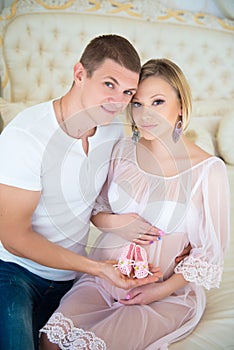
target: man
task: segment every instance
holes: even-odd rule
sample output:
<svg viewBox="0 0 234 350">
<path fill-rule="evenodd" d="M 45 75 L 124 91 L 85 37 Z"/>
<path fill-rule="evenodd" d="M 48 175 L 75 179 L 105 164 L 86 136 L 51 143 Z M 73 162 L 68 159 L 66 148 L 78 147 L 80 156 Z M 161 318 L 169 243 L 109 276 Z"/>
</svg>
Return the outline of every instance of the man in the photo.
<svg viewBox="0 0 234 350">
<path fill-rule="evenodd" d="M 89 228 L 90 217 L 95 200 L 105 181 L 112 149 L 114 145 L 122 135 L 122 127 L 116 122 L 112 122 L 115 116 L 124 110 L 136 91 L 141 67 L 139 56 L 131 44 L 124 38 L 114 35 L 105 35 L 93 39 L 84 50 L 80 60 L 74 67 L 74 79 L 72 87 L 63 97 L 28 108 L 17 116 L 4 130 L 0 138 L 0 243 L 0 311 L 1 315 L 0 328 L 0 349 L 5 350 L 32 350 L 38 348 L 38 332 L 56 308 L 61 298 L 71 287 L 77 272 L 87 273 L 101 277 L 120 287 L 127 289 L 157 280 L 157 273 L 143 280 L 130 279 L 115 270 L 112 262 L 96 262 L 85 257 L 85 249 Z M 150 226 L 145 222 L 146 231 L 150 230 Z M 157 233 L 156 229 L 152 229 L 152 234 Z"/>
</svg>

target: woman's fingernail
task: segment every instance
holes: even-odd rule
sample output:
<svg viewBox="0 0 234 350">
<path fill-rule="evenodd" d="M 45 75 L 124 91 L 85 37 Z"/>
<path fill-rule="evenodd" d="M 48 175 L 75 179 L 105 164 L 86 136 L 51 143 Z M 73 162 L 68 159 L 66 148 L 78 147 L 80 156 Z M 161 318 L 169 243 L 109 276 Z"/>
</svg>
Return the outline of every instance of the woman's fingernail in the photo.
<svg viewBox="0 0 234 350">
<path fill-rule="evenodd" d="M 130 299 L 130 295 L 128 293 L 125 298 L 125 300 L 129 300 Z"/>
<path fill-rule="evenodd" d="M 164 236 L 165 234 L 165 232 L 161 230 L 158 230 L 158 234 L 161 236 Z"/>
<path fill-rule="evenodd" d="M 162 239 L 159 235 L 157 238 L 157 241 L 160 241 Z"/>
<path fill-rule="evenodd" d="M 149 244 L 153 244 L 155 242 L 151 240 L 149 243 Z"/>
</svg>

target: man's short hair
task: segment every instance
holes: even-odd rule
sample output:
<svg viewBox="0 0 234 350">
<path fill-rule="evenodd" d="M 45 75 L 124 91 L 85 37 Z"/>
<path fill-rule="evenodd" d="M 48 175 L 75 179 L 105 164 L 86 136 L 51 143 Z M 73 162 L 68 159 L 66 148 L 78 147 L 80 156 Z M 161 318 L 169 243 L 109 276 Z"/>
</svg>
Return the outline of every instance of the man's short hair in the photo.
<svg viewBox="0 0 234 350">
<path fill-rule="evenodd" d="M 121 36 L 112 34 L 98 36 L 91 40 L 89 44 L 86 47 L 80 59 L 80 61 L 86 70 L 87 72 L 87 76 L 91 77 L 94 71 L 103 63 L 105 59 L 110 59 L 124 67 L 129 70 L 133 72 L 140 73 L 141 67 L 140 59 L 138 54 L 136 50 L 130 42 L 125 38 Z"/>
</svg>

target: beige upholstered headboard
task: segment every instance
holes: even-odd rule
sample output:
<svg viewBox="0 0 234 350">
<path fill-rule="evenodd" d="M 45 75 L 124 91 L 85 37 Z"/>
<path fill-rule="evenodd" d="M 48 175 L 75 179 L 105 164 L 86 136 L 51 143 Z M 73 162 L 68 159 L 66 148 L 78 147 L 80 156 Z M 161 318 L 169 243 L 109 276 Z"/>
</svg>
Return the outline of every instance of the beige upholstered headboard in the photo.
<svg viewBox="0 0 234 350">
<path fill-rule="evenodd" d="M 184 71 L 192 88 L 194 103 L 194 115 L 222 116 L 233 110 L 234 88 L 234 21 L 222 19 L 200 13 L 196 14 L 164 8 L 160 1 L 149 0 L 145 1 L 137 0 L 122 1 L 102 0 L 19 0 L 14 2 L 12 7 L 3 11 L 0 20 L 0 73 L 2 84 L 2 92 L 4 100 L 13 103 L 12 108 L 16 110 L 28 104 L 33 104 L 53 98 L 62 94 L 69 88 L 72 82 L 72 68 L 89 40 L 95 36 L 106 33 L 115 33 L 125 36 L 133 43 L 140 54 L 143 64 L 148 58 L 165 56 L 174 60 Z"/>
</svg>

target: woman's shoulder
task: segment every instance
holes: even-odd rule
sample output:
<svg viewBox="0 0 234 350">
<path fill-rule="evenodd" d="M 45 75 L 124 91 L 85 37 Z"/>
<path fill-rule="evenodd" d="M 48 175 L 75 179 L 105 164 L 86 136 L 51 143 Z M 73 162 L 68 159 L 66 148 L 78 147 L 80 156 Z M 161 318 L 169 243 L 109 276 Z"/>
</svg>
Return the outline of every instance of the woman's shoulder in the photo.
<svg viewBox="0 0 234 350">
<path fill-rule="evenodd" d="M 196 166 L 200 164 L 203 164 L 217 162 L 223 163 L 223 161 L 218 157 L 214 155 L 207 152 L 192 142 L 188 140 L 186 140 L 187 151 L 190 159 L 191 165 L 192 167 Z"/>
<path fill-rule="evenodd" d="M 227 172 L 226 166 L 223 160 L 217 156 L 208 153 L 192 142 L 188 141 L 187 143 L 186 141 L 188 155 L 189 157 L 191 169 L 192 171 L 197 173 L 197 175 L 201 176 L 201 175 L 206 177 L 207 176 L 210 178 L 216 178 L 220 177 L 221 178 L 225 176 L 226 176 Z"/>
<path fill-rule="evenodd" d="M 127 137 L 125 136 L 122 138 L 116 143 L 115 147 L 115 151 L 119 151 L 119 150 L 123 151 L 127 151 L 131 150 L 131 152 L 134 148 L 134 145 L 132 141 L 131 137 Z"/>
<path fill-rule="evenodd" d="M 117 159 L 122 161 L 128 159 L 134 159 L 134 145 L 130 137 L 126 137 L 126 136 L 118 140 L 113 149 L 112 156 L 116 161 Z"/>
</svg>

